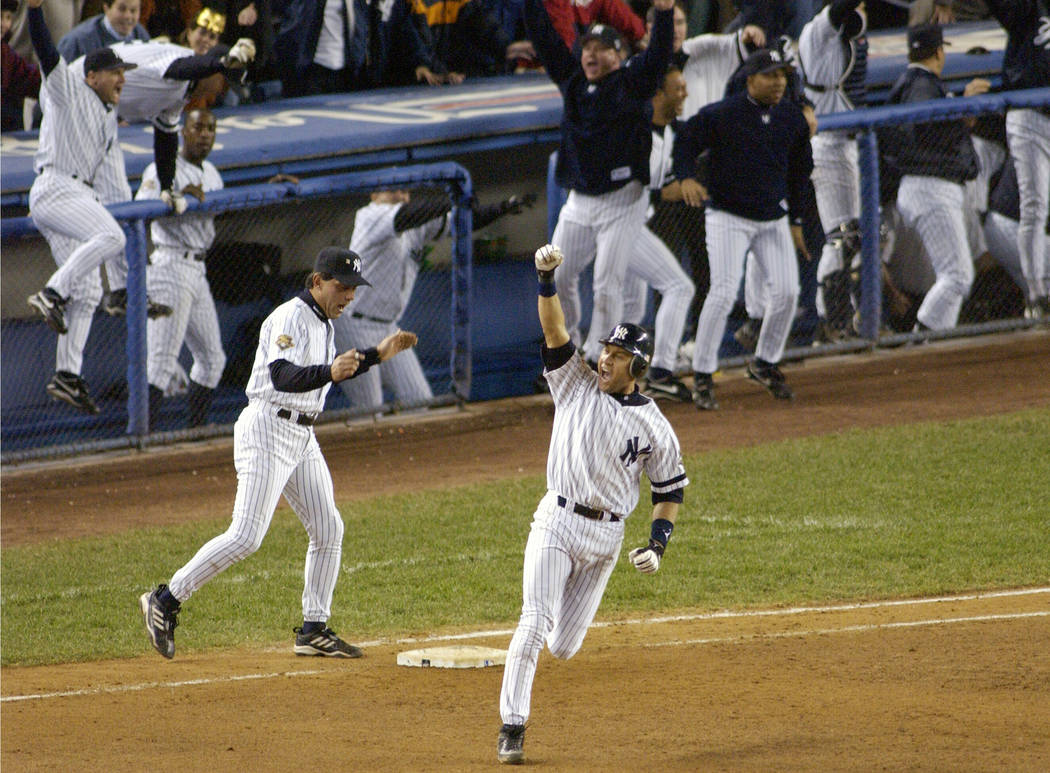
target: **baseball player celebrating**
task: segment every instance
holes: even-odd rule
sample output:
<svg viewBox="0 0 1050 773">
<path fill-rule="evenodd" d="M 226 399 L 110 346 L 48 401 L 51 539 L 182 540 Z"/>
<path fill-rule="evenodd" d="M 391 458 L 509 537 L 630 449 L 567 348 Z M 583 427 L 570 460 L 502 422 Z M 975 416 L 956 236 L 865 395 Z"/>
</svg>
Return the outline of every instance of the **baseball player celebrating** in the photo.
<svg viewBox="0 0 1050 773">
<path fill-rule="evenodd" d="M 167 583 L 141 595 L 139 601 L 148 635 L 154 648 L 166 658 L 174 657 L 174 633 L 181 604 L 213 577 L 260 547 L 282 493 L 302 522 L 309 537 L 305 566 L 302 627 L 296 629 L 295 654 L 358 658 L 362 650 L 343 641 L 326 624 L 340 564 L 343 522 L 334 500 L 332 479 L 312 428 L 332 384 L 352 377 L 416 344 L 415 334 L 398 330 L 373 348 L 336 353 L 332 323 L 354 298 L 355 288 L 368 284 L 361 273 L 361 257 L 340 247 L 325 247 L 318 255 L 304 291 L 275 309 L 262 324 L 258 349 L 246 391 L 249 402 L 236 423 L 234 452 L 238 486 L 231 527 L 204 545 Z"/>
<path fill-rule="evenodd" d="M 564 106 L 555 176 L 558 184 L 570 191 L 555 228 L 554 240 L 564 247 L 566 262 L 559 274 L 567 327 L 575 343 L 579 343 L 580 305 L 578 287 L 579 274 L 594 261 L 592 320 L 583 352 L 588 360 L 596 361 L 602 346 L 598 337 L 623 315 L 622 285 L 627 266 L 644 222 L 647 200 L 644 187 L 649 181 L 651 98 L 661 84 L 672 50 L 672 0 L 653 0 L 657 11 L 649 48 L 622 63 L 623 40 L 612 26 L 594 25 L 580 38 L 581 52 L 577 59 L 554 30 L 540 0 L 525 0 L 525 20 L 531 39 L 546 70 L 563 94 Z"/>
<path fill-rule="evenodd" d="M 974 260 L 968 237 L 964 211 L 965 183 L 978 177 L 979 164 L 967 124 L 962 120 L 925 123 L 903 128 L 896 162 L 902 174 L 897 197 L 897 208 L 905 225 L 916 230 L 931 261 L 937 279 L 925 296 L 917 314 L 917 330 L 941 330 L 954 326 L 974 278 Z M 908 29 L 909 64 L 892 88 L 887 98 L 888 104 L 904 104 L 946 97 L 948 93 L 939 77 L 945 62 L 942 31 L 938 25 L 922 25 Z M 975 79 L 966 85 L 964 95 L 969 96 L 987 92 L 989 85 L 987 80 Z"/>
<path fill-rule="evenodd" d="M 202 212 L 155 219 L 151 225 L 151 236 L 154 247 L 147 270 L 147 288 L 149 295 L 174 309 L 171 316 L 147 322 L 149 401 L 150 426 L 154 428 L 165 391 L 178 367 L 178 356 L 185 340 L 194 360 L 189 376 L 187 426 L 194 427 L 204 424 L 214 389 L 218 386 L 226 360 L 222 347 L 217 310 L 207 281 L 204 259 L 215 238 L 214 215 Z M 222 189 L 223 182 L 217 169 L 207 158 L 213 146 L 216 134 L 216 119 L 207 109 L 200 109 L 189 112 L 182 132 L 183 142 L 174 177 L 174 190 L 192 195 L 203 201 L 207 192 Z M 150 164 L 144 172 L 136 200 L 159 199 L 162 191 L 155 164 Z"/>
<path fill-rule="evenodd" d="M 814 170 L 813 179 L 822 226 L 827 237 L 817 268 L 817 312 L 821 322 L 820 337 L 828 342 L 846 337 L 851 326 L 852 312 L 849 275 L 853 258 L 860 250 L 859 227 L 860 203 L 858 153 L 856 141 L 846 132 L 820 132 L 812 138 Z M 867 56 L 866 19 L 861 0 L 834 0 L 805 25 L 800 36 L 798 48 L 806 95 L 813 103 L 817 116 L 851 110 L 864 99 Z"/>
<path fill-rule="evenodd" d="M 387 190 L 371 193 L 370 203 L 356 212 L 350 249 L 361 256 L 363 270 L 370 278 L 370 285 L 360 289 L 347 313 L 335 321 L 336 347 L 341 350 L 363 346 L 387 336 L 394 331 L 411 297 L 427 243 L 440 237 L 448 227 L 451 202 L 447 196 L 413 196 L 408 190 Z M 369 371 L 360 378 L 341 382 L 341 387 L 354 408 L 379 409 L 383 403 L 383 387 L 390 388 L 399 404 L 409 407 L 423 407 L 434 397 L 415 352 L 410 350 L 404 356 Z M 473 227 L 477 231 L 506 214 L 518 214 L 535 203 L 535 194 L 511 197 L 495 205 L 473 205 Z"/>
<path fill-rule="evenodd" d="M 587 366 L 571 341 L 555 289 L 554 274 L 564 257 L 555 245 L 544 245 L 534 255 L 539 278 L 538 312 L 544 336 L 542 351 L 546 377 L 556 408 L 547 465 L 547 491 L 536 509 L 524 556 L 522 613 L 508 651 L 500 698 L 501 725 L 496 752 L 501 763 L 522 763 L 525 725 L 530 713 L 531 694 L 538 658 L 545 641 L 554 657 L 569 659 L 579 650 L 618 557 L 624 534 L 624 520 L 637 506 L 642 471 L 650 479 L 653 507 L 649 545 L 629 551 L 630 562 L 643 574 L 658 571 L 688 482 L 675 432 L 654 402 L 640 394 L 635 381 L 644 374 L 652 352 L 652 341 L 642 328 L 626 323 L 615 325 L 603 342 L 596 372 Z"/>
<path fill-rule="evenodd" d="M 647 224 L 641 230 L 634 255 L 626 273 L 624 291 L 624 319 L 635 324 L 640 322 L 645 312 L 649 285 L 662 295 L 654 324 L 654 351 L 645 393 L 652 398 L 667 398 L 688 402 L 692 399 L 689 389 L 672 375 L 695 286 L 686 274 L 679 261 L 660 237 Z M 681 71 L 671 66 L 667 72 L 661 87 L 653 97 L 652 144 L 650 163 L 650 196 L 653 201 L 680 199 L 679 185 L 673 174 L 671 152 L 673 147 L 675 126 L 687 92 Z"/>
<path fill-rule="evenodd" d="M 1027 286 L 1027 317 L 1050 317 L 1050 243 L 1044 225 L 1050 212 L 1050 107 L 1013 109 L 1007 113 L 1006 128 L 1009 148 L 1015 164 L 1020 200 L 1020 217 L 1017 240 L 1021 264 Z M 1004 54 L 1002 78 L 1005 90 L 1050 87 L 1050 4 L 1045 0 L 988 0 L 989 8 L 1007 32 L 1007 45 Z"/>
<path fill-rule="evenodd" d="M 707 205 L 706 236 L 711 269 L 711 288 L 701 309 L 694 352 L 694 402 L 700 410 L 717 410 L 712 379 L 729 312 L 735 302 L 748 250 L 758 263 L 765 286 L 765 316 L 756 347 L 756 357 L 747 367 L 748 376 L 762 385 L 777 399 L 791 399 L 792 394 L 779 367 L 800 294 L 795 249 L 805 250 L 800 222 L 805 183 L 812 169 L 809 127 L 800 107 L 782 98 L 786 90 L 789 67 L 776 50 L 760 49 L 746 61 L 747 90 L 705 107 L 685 124 L 675 141 L 674 170 L 686 202 L 695 207 L 704 203 L 707 192 L 695 178 L 697 159 L 702 151 L 709 150 L 710 200 Z M 788 212 L 795 222 L 789 227 Z"/>
<path fill-rule="evenodd" d="M 117 143 L 117 120 L 114 107 L 119 103 L 127 72 L 136 66 L 120 59 L 110 48 L 99 49 L 84 57 L 80 68 L 72 68 L 58 55 L 40 9 L 43 0 L 27 0 L 30 32 L 44 77 L 41 96 L 43 115 L 35 164 L 36 175 L 29 197 L 30 213 L 36 226 L 48 242 L 59 268 L 47 281 L 44 289 L 28 298 L 28 302 L 59 335 L 56 357 L 56 374 L 46 388 L 50 395 L 90 414 L 99 412 L 80 373 L 84 346 L 101 292 L 98 268 L 104 263 L 111 267 L 124 261 L 125 233 L 100 200 L 100 194 L 94 187 L 101 170 L 114 163 L 123 168 L 123 157 Z"/>
</svg>

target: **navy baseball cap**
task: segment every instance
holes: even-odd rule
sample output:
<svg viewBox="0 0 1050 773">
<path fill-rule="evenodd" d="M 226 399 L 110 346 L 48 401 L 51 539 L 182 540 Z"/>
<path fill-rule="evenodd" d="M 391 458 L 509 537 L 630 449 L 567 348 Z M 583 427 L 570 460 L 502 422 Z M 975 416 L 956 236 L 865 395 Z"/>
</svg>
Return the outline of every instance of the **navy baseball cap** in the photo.
<svg viewBox="0 0 1050 773">
<path fill-rule="evenodd" d="M 744 64 L 744 72 L 746 76 L 750 76 L 782 69 L 791 69 L 792 65 L 788 59 L 778 49 L 758 49 L 750 55 Z"/>
<path fill-rule="evenodd" d="M 592 40 L 597 40 L 607 47 L 615 50 L 618 52 L 622 50 L 624 45 L 622 37 L 614 27 L 608 25 L 597 23 L 599 24 L 592 24 L 580 38 L 580 44 L 581 48 L 588 42 Z"/>
<path fill-rule="evenodd" d="M 331 275 L 335 279 L 347 287 L 372 286 L 361 274 L 362 259 L 358 254 L 348 249 L 334 246 L 322 248 L 317 257 L 314 267 L 315 272 Z"/>
<path fill-rule="evenodd" d="M 909 51 L 921 51 L 928 50 L 933 51 L 942 46 L 951 44 L 944 41 L 942 29 L 938 24 L 923 24 L 908 28 L 907 41 Z"/>
<path fill-rule="evenodd" d="M 125 70 L 135 69 L 138 65 L 124 61 L 110 48 L 104 47 L 90 52 L 85 55 L 84 68 L 85 73 L 95 71 L 116 70 L 120 69 Z"/>
</svg>

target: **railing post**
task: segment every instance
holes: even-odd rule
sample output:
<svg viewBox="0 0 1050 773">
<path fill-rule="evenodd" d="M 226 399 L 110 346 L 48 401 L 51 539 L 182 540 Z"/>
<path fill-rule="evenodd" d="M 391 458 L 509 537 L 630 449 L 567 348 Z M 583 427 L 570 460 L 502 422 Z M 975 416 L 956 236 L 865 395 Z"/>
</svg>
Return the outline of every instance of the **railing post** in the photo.
<svg viewBox="0 0 1050 773">
<path fill-rule="evenodd" d="M 453 205 L 451 221 L 452 253 L 451 294 L 451 328 L 452 342 L 450 364 L 453 390 L 458 399 L 465 401 L 469 399 L 472 379 L 471 350 L 471 330 L 472 244 L 473 220 L 471 204 L 473 199 L 472 181 L 467 171 L 463 168 L 459 177 L 448 182 L 448 190 Z"/>
<path fill-rule="evenodd" d="M 880 327 L 882 298 L 881 289 L 881 270 L 878 150 L 875 132 L 870 127 L 861 133 L 858 139 L 859 153 L 861 211 L 860 215 L 862 260 L 861 265 L 860 336 L 873 342 L 877 341 Z"/>
<path fill-rule="evenodd" d="M 127 434 L 143 439 L 149 432 L 148 402 L 148 387 L 146 365 L 147 356 L 146 249 L 145 220 L 135 219 L 122 222 L 126 235 L 126 255 L 128 267 L 127 282 L 127 341 L 128 425 Z"/>
</svg>

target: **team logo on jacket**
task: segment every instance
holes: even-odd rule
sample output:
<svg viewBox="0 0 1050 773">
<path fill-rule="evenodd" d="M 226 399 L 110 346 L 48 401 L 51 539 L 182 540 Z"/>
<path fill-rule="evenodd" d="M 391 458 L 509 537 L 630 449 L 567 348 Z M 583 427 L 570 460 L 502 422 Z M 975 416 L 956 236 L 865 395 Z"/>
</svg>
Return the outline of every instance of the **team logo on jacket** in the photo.
<svg viewBox="0 0 1050 773">
<path fill-rule="evenodd" d="M 629 467 L 637 461 L 639 457 L 650 455 L 653 449 L 651 445 L 647 445 L 643 448 L 639 448 L 640 443 L 638 435 L 627 440 L 626 449 L 620 456 L 621 461 L 624 463 L 625 467 Z"/>
<path fill-rule="evenodd" d="M 292 338 L 289 335 L 283 334 L 278 336 L 275 342 L 278 348 L 282 350 L 290 348 L 294 345 Z"/>
</svg>

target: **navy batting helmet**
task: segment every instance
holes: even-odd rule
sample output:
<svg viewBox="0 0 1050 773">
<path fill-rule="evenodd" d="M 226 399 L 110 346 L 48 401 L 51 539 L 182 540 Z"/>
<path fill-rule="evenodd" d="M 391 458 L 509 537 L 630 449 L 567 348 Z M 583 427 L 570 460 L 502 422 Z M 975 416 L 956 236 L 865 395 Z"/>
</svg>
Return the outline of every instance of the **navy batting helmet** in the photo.
<svg viewBox="0 0 1050 773">
<path fill-rule="evenodd" d="M 625 322 L 616 325 L 608 335 L 600 340 L 601 344 L 612 345 L 622 348 L 633 355 L 629 368 L 631 376 L 636 379 L 641 377 L 649 366 L 653 352 L 653 340 L 649 333 L 643 328 L 635 324 Z"/>
</svg>

